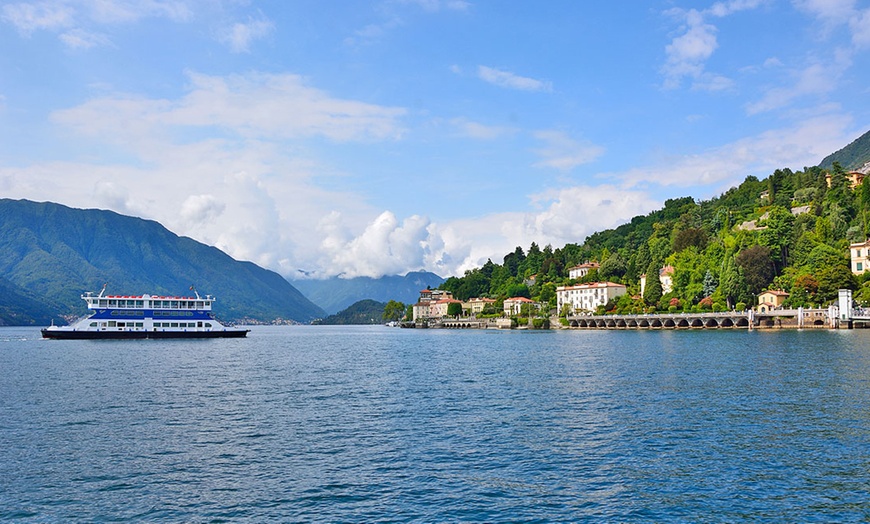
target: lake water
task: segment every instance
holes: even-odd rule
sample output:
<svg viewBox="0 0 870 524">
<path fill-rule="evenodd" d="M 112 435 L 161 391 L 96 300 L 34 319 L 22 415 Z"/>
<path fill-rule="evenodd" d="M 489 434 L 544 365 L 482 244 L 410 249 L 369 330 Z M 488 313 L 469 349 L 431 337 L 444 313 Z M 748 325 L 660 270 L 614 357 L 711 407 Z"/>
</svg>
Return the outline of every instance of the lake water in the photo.
<svg viewBox="0 0 870 524">
<path fill-rule="evenodd" d="M 870 520 L 870 331 L 591 331 L 527 332 L 408 330 L 380 327 L 299 327 L 255 327 L 247 339 L 186 341 L 44 341 L 34 328 L 0 328 L 0 520 L 32 522 L 108 521 L 225 522 L 551 522 L 555 521 L 666 522 L 853 522 Z"/>
</svg>

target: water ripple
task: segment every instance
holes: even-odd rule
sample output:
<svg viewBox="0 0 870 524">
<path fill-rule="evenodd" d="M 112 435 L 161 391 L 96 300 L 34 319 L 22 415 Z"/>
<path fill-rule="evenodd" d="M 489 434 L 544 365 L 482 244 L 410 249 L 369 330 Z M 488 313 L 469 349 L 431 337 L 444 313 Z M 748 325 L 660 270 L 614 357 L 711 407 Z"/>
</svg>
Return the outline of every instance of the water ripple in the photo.
<svg viewBox="0 0 870 524">
<path fill-rule="evenodd" d="M 870 350 L 870 332 L 555 332 L 549 333 L 425 331 L 380 328 L 278 327 L 254 329 L 249 339 L 204 341 L 45 342 L 34 329 L 4 329 L 0 338 L 0 520 L 28 522 L 106 521 L 193 522 L 560 522 L 564 521 L 673 522 L 856 522 L 870 520 Z"/>
</svg>

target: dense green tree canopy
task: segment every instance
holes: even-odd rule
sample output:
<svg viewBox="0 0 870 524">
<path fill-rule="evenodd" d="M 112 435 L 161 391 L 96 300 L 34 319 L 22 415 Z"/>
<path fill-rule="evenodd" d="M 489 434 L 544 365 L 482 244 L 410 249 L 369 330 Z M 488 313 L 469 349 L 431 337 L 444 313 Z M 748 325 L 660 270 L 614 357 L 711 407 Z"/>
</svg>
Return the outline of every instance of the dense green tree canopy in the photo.
<svg viewBox="0 0 870 524">
<path fill-rule="evenodd" d="M 862 290 L 857 299 L 870 301 L 870 282 L 863 292 L 864 277 L 852 276 L 848 255 L 848 242 L 864 240 L 870 231 L 870 182 L 852 187 L 841 164 L 833 163 L 828 170 L 813 166 L 796 172 L 786 168 L 777 170 L 763 180 L 751 176 L 716 198 L 701 202 L 688 197 L 667 200 L 662 209 L 636 217 L 621 226 L 589 235 L 584 242 L 557 248 L 532 243 L 526 252 L 521 246 L 504 256 L 502 265 L 490 261 L 462 277 L 449 279 L 442 287 L 451 290 L 459 300 L 481 295 L 499 299 L 521 295 L 543 302 L 556 311 L 556 286 L 608 280 L 625 284 L 629 294 L 610 305 L 618 311 L 641 312 L 646 307 L 723 309 L 756 302 L 756 295 L 766 289 L 781 289 L 793 294 L 792 303 L 822 304 L 835 299 L 840 286 Z M 575 281 L 569 278 L 569 268 L 585 262 L 599 262 L 600 268 Z M 658 270 L 667 265 L 673 266 L 673 290 L 664 296 Z M 647 274 L 646 290 L 640 298 L 640 275 Z"/>
</svg>

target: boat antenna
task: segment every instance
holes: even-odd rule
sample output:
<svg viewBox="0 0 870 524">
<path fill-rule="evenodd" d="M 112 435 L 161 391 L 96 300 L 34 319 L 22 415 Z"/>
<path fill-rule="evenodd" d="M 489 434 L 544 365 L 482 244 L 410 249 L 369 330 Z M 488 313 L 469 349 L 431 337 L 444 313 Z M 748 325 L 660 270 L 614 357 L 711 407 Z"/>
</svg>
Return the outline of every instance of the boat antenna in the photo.
<svg viewBox="0 0 870 524">
<path fill-rule="evenodd" d="M 108 284 L 109 283 L 104 283 L 104 284 L 98 296 L 98 298 L 102 298 L 105 291 Z"/>
<path fill-rule="evenodd" d="M 191 289 L 195 294 L 197 299 L 200 299 L 200 296 L 195 288 L 196 287 L 192 284 L 190 287 L 190 291 Z"/>
</svg>

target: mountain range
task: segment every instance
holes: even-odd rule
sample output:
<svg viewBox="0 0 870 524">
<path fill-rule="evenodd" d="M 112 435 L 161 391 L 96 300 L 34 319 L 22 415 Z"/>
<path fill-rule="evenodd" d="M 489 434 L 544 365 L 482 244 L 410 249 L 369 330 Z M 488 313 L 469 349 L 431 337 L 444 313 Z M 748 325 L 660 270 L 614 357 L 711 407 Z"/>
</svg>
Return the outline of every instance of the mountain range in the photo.
<svg viewBox="0 0 870 524">
<path fill-rule="evenodd" d="M 157 222 L 121 215 L 111 211 L 74 209 L 55 203 L 40 203 L 23 200 L 0 199 L 0 325 L 46 325 L 50 321 L 84 314 L 86 310 L 80 296 L 85 291 L 99 291 L 105 282 L 109 294 L 136 295 L 140 294 L 191 295 L 191 288 L 216 296 L 215 314 L 225 320 L 266 322 L 279 321 L 307 322 L 325 316 L 325 312 L 309 300 L 280 275 L 249 262 L 237 261 L 218 249 L 172 233 Z"/>
<path fill-rule="evenodd" d="M 444 278 L 430 272 L 419 271 L 407 273 L 403 276 L 384 276 L 379 278 L 361 277 L 346 279 L 338 277 L 321 280 L 292 280 L 293 285 L 312 301 L 331 314 L 341 311 L 360 300 L 369 299 L 381 302 L 395 300 L 408 304 L 417 302 L 420 290 L 430 287 L 434 288 L 444 283 Z"/>
</svg>

